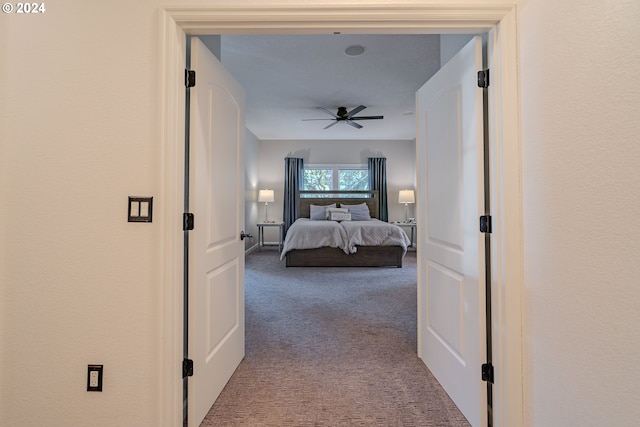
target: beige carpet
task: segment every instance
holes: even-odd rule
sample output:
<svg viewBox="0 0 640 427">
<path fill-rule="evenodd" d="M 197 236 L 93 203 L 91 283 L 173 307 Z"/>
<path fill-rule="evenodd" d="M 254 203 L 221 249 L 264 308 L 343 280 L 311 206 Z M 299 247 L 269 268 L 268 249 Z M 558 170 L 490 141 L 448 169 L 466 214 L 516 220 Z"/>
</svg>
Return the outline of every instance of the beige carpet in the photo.
<svg viewBox="0 0 640 427">
<path fill-rule="evenodd" d="M 467 422 L 416 354 L 416 279 L 415 252 L 408 253 L 402 268 L 287 268 L 279 261 L 277 252 L 268 250 L 248 255 L 246 261 L 246 356 L 203 422 L 203 426 L 468 426 Z"/>
</svg>

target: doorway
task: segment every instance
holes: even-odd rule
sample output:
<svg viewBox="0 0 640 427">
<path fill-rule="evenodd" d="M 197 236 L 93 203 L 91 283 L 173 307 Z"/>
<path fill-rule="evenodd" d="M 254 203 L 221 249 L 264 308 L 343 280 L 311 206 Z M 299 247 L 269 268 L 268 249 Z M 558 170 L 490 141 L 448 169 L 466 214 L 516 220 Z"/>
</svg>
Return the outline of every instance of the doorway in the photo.
<svg viewBox="0 0 640 427">
<path fill-rule="evenodd" d="M 172 224 L 180 224 L 182 195 L 180 166 L 183 160 L 181 137 L 184 131 L 184 94 L 175 83 L 183 78 L 184 70 L 185 34 L 240 33 L 308 33 L 329 34 L 337 30 L 344 32 L 393 33 L 489 32 L 490 64 L 496 84 L 490 100 L 490 112 L 492 204 L 495 242 L 492 251 L 492 267 L 496 274 L 493 280 L 494 333 L 495 341 L 493 350 L 497 379 L 494 406 L 495 425 L 518 425 L 522 417 L 522 400 L 520 334 L 521 313 L 520 306 L 522 255 L 520 241 L 522 221 L 519 182 L 520 171 L 517 111 L 517 85 L 515 11 L 513 6 L 464 8 L 444 5 L 415 6 L 396 8 L 392 5 L 360 5 L 360 6 L 249 8 L 170 9 L 162 11 L 164 85 L 162 93 L 163 128 L 162 132 L 165 154 L 165 172 L 163 206 L 166 228 L 164 244 L 167 262 L 163 271 L 162 342 L 162 419 L 169 425 L 177 425 L 181 419 L 181 381 L 174 373 L 182 361 L 181 346 L 182 340 L 180 308 L 182 304 L 181 287 L 181 234 Z M 261 14 L 261 20 L 256 24 L 255 13 Z"/>
</svg>

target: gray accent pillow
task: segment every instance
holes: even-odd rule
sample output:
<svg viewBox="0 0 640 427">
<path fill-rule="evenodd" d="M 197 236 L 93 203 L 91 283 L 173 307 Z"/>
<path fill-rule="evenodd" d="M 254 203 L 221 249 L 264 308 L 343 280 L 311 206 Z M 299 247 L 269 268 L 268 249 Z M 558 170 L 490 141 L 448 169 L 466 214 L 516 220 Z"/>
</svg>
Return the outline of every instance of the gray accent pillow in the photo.
<svg viewBox="0 0 640 427">
<path fill-rule="evenodd" d="M 354 205 L 350 205 L 341 203 L 340 206 L 343 208 L 347 208 L 351 216 L 351 221 L 365 221 L 371 219 L 370 211 L 366 203 L 363 203 Z"/>
<path fill-rule="evenodd" d="M 336 204 L 335 203 L 328 205 L 310 205 L 310 220 L 327 220 L 328 216 L 328 211 L 326 211 L 330 208 L 336 208 Z"/>
</svg>

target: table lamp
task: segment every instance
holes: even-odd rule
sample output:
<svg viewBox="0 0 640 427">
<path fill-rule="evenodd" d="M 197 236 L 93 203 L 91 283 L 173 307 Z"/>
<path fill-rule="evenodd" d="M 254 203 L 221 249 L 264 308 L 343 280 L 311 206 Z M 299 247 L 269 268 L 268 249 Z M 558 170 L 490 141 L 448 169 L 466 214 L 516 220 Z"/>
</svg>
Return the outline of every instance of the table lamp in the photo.
<svg viewBox="0 0 640 427">
<path fill-rule="evenodd" d="M 274 190 L 265 189 L 263 190 L 259 190 L 258 201 L 258 202 L 265 203 L 265 218 L 264 223 L 272 222 L 268 220 L 268 203 L 273 203 L 274 201 Z"/>
<path fill-rule="evenodd" d="M 412 204 L 415 203 L 415 199 L 414 192 L 413 190 L 400 190 L 399 195 L 399 203 L 404 203 L 405 205 L 405 223 L 409 222 L 408 221 L 408 204 Z"/>
</svg>

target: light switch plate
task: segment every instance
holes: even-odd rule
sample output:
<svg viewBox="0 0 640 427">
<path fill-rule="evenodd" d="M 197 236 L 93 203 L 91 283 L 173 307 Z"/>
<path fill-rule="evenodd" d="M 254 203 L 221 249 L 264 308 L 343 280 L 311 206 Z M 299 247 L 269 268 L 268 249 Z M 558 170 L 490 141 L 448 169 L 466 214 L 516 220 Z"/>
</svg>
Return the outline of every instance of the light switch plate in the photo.
<svg viewBox="0 0 640 427">
<path fill-rule="evenodd" d="M 88 365 L 87 390 L 88 391 L 97 391 L 102 392 L 103 384 L 103 365 Z"/>
<path fill-rule="evenodd" d="M 135 197 L 129 196 L 128 201 L 128 222 L 152 222 L 152 211 L 153 197 Z"/>
</svg>

